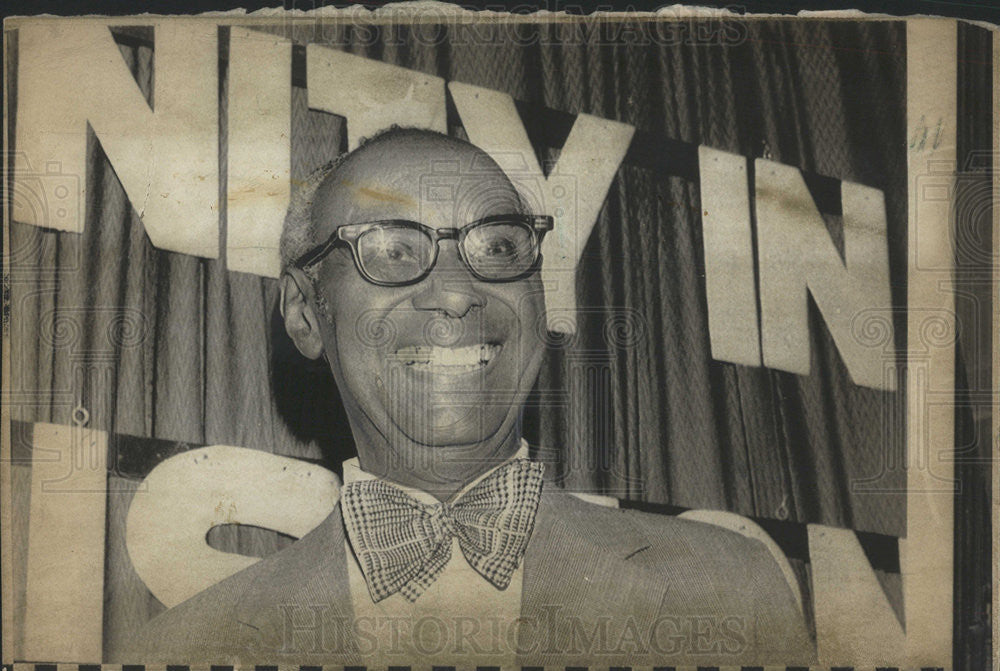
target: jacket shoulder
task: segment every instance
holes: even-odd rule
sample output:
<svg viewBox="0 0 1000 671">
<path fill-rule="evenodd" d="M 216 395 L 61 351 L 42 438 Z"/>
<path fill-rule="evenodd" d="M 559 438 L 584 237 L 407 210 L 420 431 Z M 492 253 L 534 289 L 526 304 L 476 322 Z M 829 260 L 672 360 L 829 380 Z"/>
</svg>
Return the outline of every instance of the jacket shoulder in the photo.
<svg viewBox="0 0 1000 671">
<path fill-rule="evenodd" d="M 259 626 L 243 614 L 258 612 L 260 603 L 280 602 L 276 595 L 294 594 L 304 589 L 318 562 L 330 559 L 329 547 L 335 547 L 339 515 L 332 515 L 321 525 L 298 541 L 227 578 L 153 618 L 139 632 L 128 651 L 119 656 L 124 663 L 209 663 L 234 665 L 259 643 Z"/>
<path fill-rule="evenodd" d="M 651 590 L 657 584 L 668 585 L 666 597 L 660 607 L 660 618 L 668 618 L 680 615 L 718 616 L 725 625 L 736 627 L 748 645 L 742 652 L 750 659 L 760 662 L 811 662 L 815 657 L 815 649 L 799 604 L 771 551 L 760 541 L 709 523 L 629 509 L 610 508 L 583 501 L 569 494 L 553 496 L 553 505 L 559 508 L 565 519 L 603 551 L 616 556 L 619 567 L 637 563 L 645 567 Z"/>
<path fill-rule="evenodd" d="M 624 508 L 613 508 L 585 501 L 565 491 L 555 490 L 549 495 L 553 506 L 559 509 L 560 517 L 581 528 L 582 532 L 599 544 L 619 547 L 624 543 L 642 541 L 646 546 L 642 552 L 656 557 L 661 551 L 670 554 L 700 554 L 719 561 L 731 560 L 745 563 L 748 551 L 752 556 L 763 551 L 770 559 L 770 553 L 761 542 L 725 528 L 700 521 Z"/>
<path fill-rule="evenodd" d="M 245 593 L 256 581 L 268 579 L 271 572 L 265 559 L 227 578 L 153 618 L 138 633 L 129 649 L 118 657 L 124 663 L 187 663 L 198 662 L 233 665 L 238 660 L 245 636 L 244 626 L 232 614 Z"/>
</svg>

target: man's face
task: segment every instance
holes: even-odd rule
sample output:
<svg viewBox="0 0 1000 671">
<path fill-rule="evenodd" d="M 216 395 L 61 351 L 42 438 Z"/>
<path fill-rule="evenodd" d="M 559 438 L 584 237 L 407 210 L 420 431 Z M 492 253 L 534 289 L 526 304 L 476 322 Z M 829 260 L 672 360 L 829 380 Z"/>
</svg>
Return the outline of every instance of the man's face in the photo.
<svg viewBox="0 0 1000 671">
<path fill-rule="evenodd" d="M 539 329 L 544 328 L 544 300 L 538 273 L 506 284 L 478 281 L 460 261 L 456 240 L 441 240 L 435 268 L 424 280 L 410 286 L 386 287 L 370 283 L 359 274 L 348 248 L 337 248 L 320 264 L 316 292 L 322 308 L 323 345 L 349 411 L 364 413 L 382 435 L 394 441 L 400 434 L 425 446 L 470 446 L 510 432 L 536 376 L 543 351 Z M 318 240 L 324 240 L 337 226 L 391 219 L 413 220 L 434 228 L 458 228 L 487 216 L 520 212 L 518 195 L 502 172 L 477 149 L 441 138 L 410 137 L 405 141 L 387 141 L 367 149 L 344 165 L 318 192 L 312 209 Z"/>
</svg>

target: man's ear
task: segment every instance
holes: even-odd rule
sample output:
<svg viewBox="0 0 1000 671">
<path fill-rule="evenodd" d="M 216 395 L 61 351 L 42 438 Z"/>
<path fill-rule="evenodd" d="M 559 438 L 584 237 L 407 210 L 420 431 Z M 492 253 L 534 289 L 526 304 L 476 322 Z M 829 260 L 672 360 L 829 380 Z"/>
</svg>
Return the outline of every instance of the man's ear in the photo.
<svg viewBox="0 0 1000 671">
<path fill-rule="evenodd" d="M 313 360 L 320 357 L 324 350 L 319 318 L 314 308 L 314 291 L 312 283 L 300 269 L 294 268 L 285 272 L 279 280 L 280 288 L 279 308 L 283 317 L 286 331 L 302 355 Z"/>
</svg>

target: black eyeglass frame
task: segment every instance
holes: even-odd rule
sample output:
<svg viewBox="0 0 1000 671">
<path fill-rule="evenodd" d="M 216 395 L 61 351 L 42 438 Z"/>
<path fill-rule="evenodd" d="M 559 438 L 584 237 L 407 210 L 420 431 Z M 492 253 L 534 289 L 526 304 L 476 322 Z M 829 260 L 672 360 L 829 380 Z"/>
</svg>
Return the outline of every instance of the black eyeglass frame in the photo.
<svg viewBox="0 0 1000 671">
<path fill-rule="evenodd" d="M 506 214 L 490 216 L 474 221 L 459 228 L 433 228 L 418 222 L 401 219 L 390 219 L 342 225 L 336 228 L 325 242 L 309 250 L 292 263 L 293 267 L 303 270 L 321 261 L 340 243 L 345 243 L 350 247 L 356 268 L 365 280 L 375 285 L 396 287 L 412 285 L 425 279 L 436 266 L 441 240 L 452 239 L 457 240 L 459 256 L 467 270 L 479 280 L 492 283 L 502 283 L 520 280 L 536 271 L 542 257 L 540 249 L 545 233 L 553 229 L 554 219 L 549 215 Z M 400 282 L 389 282 L 376 279 L 366 271 L 361 260 L 357 242 L 362 235 L 377 227 L 388 225 L 420 230 L 432 240 L 434 252 L 426 270 L 413 279 Z M 464 243 L 469 232 L 478 227 L 497 223 L 510 223 L 519 224 L 528 229 L 532 236 L 532 247 L 535 257 L 525 271 L 515 276 L 500 279 L 483 276 L 474 269 L 466 257 Z"/>
</svg>

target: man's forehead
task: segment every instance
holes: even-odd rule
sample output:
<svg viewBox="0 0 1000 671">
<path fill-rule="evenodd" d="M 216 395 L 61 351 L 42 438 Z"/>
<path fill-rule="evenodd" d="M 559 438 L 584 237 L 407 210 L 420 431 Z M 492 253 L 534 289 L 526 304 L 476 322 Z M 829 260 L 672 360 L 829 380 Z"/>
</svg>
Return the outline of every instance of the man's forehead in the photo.
<svg viewBox="0 0 1000 671">
<path fill-rule="evenodd" d="M 430 138 L 419 136 L 407 142 L 405 137 L 397 141 L 385 141 L 371 147 L 365 146 L 338 168 L 317 191 L 313 216 L 321 216 L 368 210 L 403 213 L 418 207 L 462 207 L 473 210 L 481 209 L 491 203 L 503 203 L 508 207 L 517 202 L 517 192 L 507 177 L 485 153 L 471 145 L 444 137 Z"/>
</svg>

